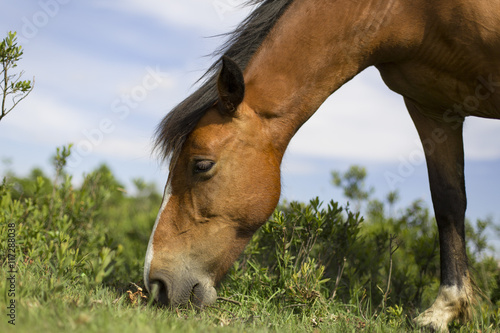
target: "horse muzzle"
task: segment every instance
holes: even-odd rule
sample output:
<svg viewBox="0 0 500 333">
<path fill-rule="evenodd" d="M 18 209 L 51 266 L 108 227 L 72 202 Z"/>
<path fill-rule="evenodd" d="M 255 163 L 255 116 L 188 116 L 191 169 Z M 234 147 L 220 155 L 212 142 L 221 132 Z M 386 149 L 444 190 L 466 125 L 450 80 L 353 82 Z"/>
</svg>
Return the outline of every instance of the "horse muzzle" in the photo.
<svg viewBox="0 0 500 333">
<path fill-rule="evenodd" d="M 172 279 L 168 274 L 154 274 L 151 278 L 150 283 L 148 287 L 151 297 L 155 299 L 159 304 L 173 308 L 183 305 L 192 305 L 197 308 L 202 308 L 207 305 L 215 303 L 217 298 L 217 293 L 211 282 L 206 279 L 193 277 Z"/>
</svg>

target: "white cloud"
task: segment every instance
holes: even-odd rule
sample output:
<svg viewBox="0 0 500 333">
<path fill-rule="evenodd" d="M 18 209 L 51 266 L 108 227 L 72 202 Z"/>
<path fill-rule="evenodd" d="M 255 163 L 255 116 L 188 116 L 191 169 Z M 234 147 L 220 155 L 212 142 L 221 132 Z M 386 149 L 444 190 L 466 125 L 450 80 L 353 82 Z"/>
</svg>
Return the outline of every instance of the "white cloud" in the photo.
<svg viewBox="0 0 500 333">
<path fill-rule="evenodd" d="M 283 160 L 281 171 L 285 174 L 294 175 L 306 175 L 311 174 L 317 171 L 317 167 L 314 163 L 307 160 L 307 158 L 303 158 L 295 156 L 292 154 L 286 154 Z"/>
<path fill-rule="evenodd" d="M 135 160 L 140 159 L 140 160 L 144 159 L 148 160 L 151 156 L 151 139 L 139 136 L 132 136 L 128 137 L 118 136 L 112 136 L 103 140 L 102 144 L 95 146 L 95 153 L 108 157 L 115 157 Z"/>
<path fill-rule="evenodd" d="M 483 160 L 500 159 L 500 120 L 495 120 L 480 118 L 470 117 L 466 119 L 464 130 L 464 141 L 466 158 L 474 160 Z"/>
<path fill-rule="evenodd" d="M 390 91 L 385 86 L 375 68 L 371 68 L 360 74 L 350 82 L 332 95 L 308 122 L 303 126 L 292 140 L 289 149 L 292 153 L 301 155 L 328 158 L 354 159 L 358 161 L 397 162 L 401 159 L 407 159 L 411 153 L 422 149 L 419 138 L 404 104 L 402 97 Z M 464 137 L 464 142 L 467 159 L 482 160 L 488 160 L 500 158 L 500 121 L 470 117 L 466 121 Z"/>
<path fill-rule="evenodd" d="M 193 28 L 212 34 L 215 32 L 219 33 L 227 31 L 227 27 L 233 26 L 241 21 L 249 12 L 250 8 L 240 8 L 244 1 L 226 0 L 192 0 L 174 1 L 152 0 L 126 0 L 118 2 L 110 0 L 100 0 L 93 3 L 95 7 L 104 7 L 127 12 L 135 15 L 139 14 L 144 15 L 156 20 L 161 23 L 178 26 L 180 29 Z"/>
<path fill-rule="evenodd" d="M 91 124 L 90 118 L 85 117 L 86 110 L 75 107 L 75 105 L 69 105 L 61 102 L 55 99 L 33 91 L 33 93 L 25 100 L 2 121 L 3 128 L 0 135 L 12 138 L 22 142 L 29 142 L 44 143 L 50 145 L 58 145 L 67 143 L 75 139 L 82 128 Z"/>
<path fill-rule="evenodd" d="M 418 137 L 405 108 L 401 97 L 391 92 L 385 87 L 380 79 L 374 80 L 378 75 L 375 69 L 370 69 L 357 77 L 332 95 L 316 113 L 299 131 L 290 146 L 290 150 L 294 153 L 312 156 L 373 161 L 386 161 L 397 160 L 398 156 L 415 148 L 415 141 Z M 379 81 L 377 85 L 372 85 L 372 81 Z"/>
</svg>

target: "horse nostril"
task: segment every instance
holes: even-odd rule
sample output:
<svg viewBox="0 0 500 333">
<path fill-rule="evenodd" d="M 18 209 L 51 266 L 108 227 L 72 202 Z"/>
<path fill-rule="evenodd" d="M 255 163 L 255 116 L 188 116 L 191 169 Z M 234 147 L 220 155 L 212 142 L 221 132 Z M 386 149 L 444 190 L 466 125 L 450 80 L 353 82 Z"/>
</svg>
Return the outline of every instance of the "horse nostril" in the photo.
<svg viewBox="0 0 500 333">
<path fill-rule="evenodd" d="M 215 290 L 212 286 L 208 284 L 196 283 L 193 287 L 191 293 L 191 300 L 196 307 L 202 308 L 207 305 L 215 303 L 217 298 L 217 294 Z"/>
<path fill-rule="evenodd" d="M 199 283 L 197 283 L 192 287 L 190 297 L 190 301 L 197 306 L 201 305 L 202 303 L 202 301 L 200 297 L 200 293 L 197 291 L 201 288 L 199 288 Z"/>
<path fill-rule="evenodd" d="M 152 297 L 158 302 L 164 305 L 169 305 L 169 303 L 166 286 L 164 282 L 160 280 L 154 280 L 150 282 L 151 297 Z"/>
</svg>

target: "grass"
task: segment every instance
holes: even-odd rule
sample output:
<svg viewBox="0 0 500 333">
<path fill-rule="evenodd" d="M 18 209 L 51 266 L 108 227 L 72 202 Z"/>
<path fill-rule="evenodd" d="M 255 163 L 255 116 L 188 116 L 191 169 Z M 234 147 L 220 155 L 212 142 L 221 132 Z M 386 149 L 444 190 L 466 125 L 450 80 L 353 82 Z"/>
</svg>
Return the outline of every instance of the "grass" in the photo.
<svg viewBox="0 0 500 333">
<path fill-rule="evenodd" d="M 4 317 L 0 324 L 1 332 L 83 332 L 193 332 L 385 332 L 420 332 L 411 325 L 410 316 L 400 307 L 396 306 L 374 311 L 366 298 L 360 295 L 352 303 L 346 304 L 342 302 L 319 300 L 309 305 L 284 303 L 279 294 L 263 295 L 261 291 L 257 291 L 240 294 L 226 288 L 224 284 L 218 291 L 225 299 L 202 311 L 184 308 L 172 310 L 149 304 L 139 286 L 132 284 L 124 289 L 103 285 L 99 285 L 89 288 L 82 284 L 74 283 L 64 288 L 51 286 L 39 269 L 26 266 L 18 274 L 17 288 L 21 296 L 16 299 L 16 326 L 10 325 Z M 498 332 L 492 322 L 479 316 L 466 327 L 455 326 L 452 332 Z M 0 308 L 6 309 L 7 303 L 4 297 L 0 303 Z M 6 279 L 2 270 L 2 282 Z M 497 308 L 497 319 L 500 314 Z"/>
<path fill-rule="evenodd" d="M 160 331 L 175 332 L 262 332 L 277 331 L 308 332 L 322 330 L 341 332 L 351 332 L 363 329 L 374 332 L 398 331 L 396 326 L 392 331 L 385 321 L 374 318 L 366 320 L 354 315 L 349 307 L 334 305 L 329 306 L 331 314 L 325 313 L 325 316 L 305 315 L 297 315 L 293 308 L 281 308 L 260 298 L 242 297 L 246 299 L 239 305 L 222 302 L 201 312 L 194 310 L 168 310 L 154 306 L 132 304 L 127 295 L 107 288 L 97 288 L 91 291 L 76 287 L 55 298 L 48 298 L 46 302 L 30 299 L 21 300 L 16 308 L 16 332 L 32 332 L 35 327 L 37 331 L 58 332 L 156 332 Z M 2 332 L 14 331 L 4 320 L 0 325 Z"/>
<path fill-rule="evenodd" d="M 82 332 L 118 332 L 122 333 L 135 332 L 297 332 L 421 332 L 411 326 L 408 316 L 387 312 L 383 315 L 378 314 L 368 317 L 358 308 L 359 304 L 348 305 L 332 303 L 323 309 L 324 313 L 308 314 L 297 314 L 293 307 L 281 307 L 260 297 L 240 296 L 241 305 L 221 301 L 216 305 L 201 311 L 183 309 L 171 310 L 145 304 L 133 304 L 128 294 L 101 287 L 89 290 L 76 286 L 55 297 L 50 297 L 45 301 L 27 298 L 21 300 L 16 308 L 16 322 L 15 329 L 4 320 L 0 324 L 0 331 L 5 332 Z M 478 320 L 465 327 L 456 326 L 452 332 L 496 332 L 498 327 L 486 327 Z"/>
</svg>

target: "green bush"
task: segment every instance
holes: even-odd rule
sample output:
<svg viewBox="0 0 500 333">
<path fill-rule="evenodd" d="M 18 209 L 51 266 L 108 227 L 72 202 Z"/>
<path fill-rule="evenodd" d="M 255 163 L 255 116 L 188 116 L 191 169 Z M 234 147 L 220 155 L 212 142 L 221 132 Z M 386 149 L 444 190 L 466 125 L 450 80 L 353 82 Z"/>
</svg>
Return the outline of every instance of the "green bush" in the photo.
<svg viewBox="0 0 500 333">
<path fill-rule="evenodd" d="M 143 183 L 136 197 L 126 197 L 123 187 L 114 177 L 108 167 L 104 165 L 85 176 L 81 186 L 75 188 L 72 183 L 72 177 L 65 172 L 64 167 L 70 152 L 70 146 L 58 150 L 54 158 L 55 176 L 52 181 L 38 169 L 34 169 L 28 178 L 18 178 L 12 175 L 5 178 L 0 188 L 0 253 L 7 253 L 9 225 L 15 227 L 15 255 L 16 265 L 20 272 L 18 279 L 21 295 L 43 301 L 49 298 L 56 298 L 69 287 L 79 285 L 90 289 L 102 284 L 125 287 L 131 282 L 139 282 L 142 278 L 142 262 L 154 208 L 161 197 L 154 191 L 145 198 L 145 193 L 152 190 L 151 186 Z M 1 255 L 2 267 L 7 268 L 8 257 Z M 140 230 L 134 232 L 134 227 Z M 132 201 L 135 205 L 130 207 Z"/>
<path fill-rule="evenodd" d="M 1 194 L 0 211 L 0 251 L 5 252 L 7 229 L 9 223 L 15 223 L 16 238 L 16 254 L 17 266 L 34 266 L 43 272 L 44 278 L 42 282 L 48 283 L 49 287 L 56 290 L 71 284 L 97 285 L 109 276 L 119 252 L 98 222 L 98 217 L 103 203 L 109 195 L 109 190 L 100 184 L 98 174 L 94 173 L 86 177 L 81 189 L 75 190 L 71 183 L 71 177 L 67 175 L 59 177 L 51 184 L 47 178 L 39 174 L 33 182 L 18 182 L 14 179 L 4 180 L 0 190 Z"/>
<path fill-rule="evenodd" d="M 225 295 L 246 295 L 254 293 L 277 300 L 283 307 L 295 306 L 297 311 L 327 311 L 328 301 L 340 304 L 352 304 L 359 315 L 384 317 L 389 322 L 394 322 L 396 317 L 412 317 L 432 304 L 439 288 L 439 244 L 436 224 L 422 201 L 416 201 L 398 213 L 387 216 L 384 202 L 375 200 L 369 201 L 365 219 L 332 201 L 326 207 L 316 198 L 307 205 L 295 202 L 278 207 L 269 222 L 256 233 L 241 259 L 235 264 L 223 286 Z M 500 273 L 495 258 L 486 254 L 487 245 L 484 231 L 493 224 L 491 220 L 479 221 L 475 227 L 467 221 L 467 247 L 471 261 L 471 268 L 477 285 L 482 291 L 478 292 L 479 306 L 489 310 L 489 317 L 483 321 L 498 324 L 498 316 L 500 285 Z"/>
<path fill-rule="evenodd" d="M 236 263 L 227 280 L 230 288 L 245 293 L 255 291 L 271 295 L 285 305 L 312 305 L 318 302 L 324 302 L 332 290 L 341 290 L 345 292 L 345 287 L 337 285 L 332 288 L 332 284 L 343 269 L 345 264 L 344 258 L 352 256 L 353 250 L 352 246 L 358 236 L 361 219 L 358 214 L 353 214 L 347 211 L 345 215 L 337 203 L 331 202 L 326 209 L 321 208 L 321 204 L 318 199 L 313 199 L 309 205 L 294 203 L 282 206 L 275 211 L 271 219 L 256 234 L 246 249 L 242 259 Z"/>
<path fill-rule="evenodd" d="M 277 318 L 284 314 L 304 327 L 332 327 L 345 331 L 365 329 L 369 331 L 409 330 L 408 319 L 431 304 L 439 286 L 439 249 L 437 229 L 428 209 L 420 200 L 397 212 L 392 209 L 398 193 L 388 196 L 387 203 L 358 196 L 356 205 L 366 207 L 365 218 L 332 201 L 325 205 L 316 198 L 307 204 L 294 202 L 281 204 L 269 220 L 254 236 L 219 288 L 219 295 L 242 305 L 240 310 L 246 318 L 254 318 L 254 312 L 261 312 L 260 320 L 265 323 L 264 317 Z M 8 302 L 8 285 L 4 276 L 10 268 L 8 249 L 12 245 L 11 228 L 15 226 L 15 260 L 17 272 L 17 300 L 27 308 L 43 304 L 59 309 L 67 304 L 71 308 L 92 308 L 107 288 L 116 292 L 113 299 L 104 301 L 113 309 L 116 300 L 130 300 L 129 306 L 146 305 L 136 301 L 144 296 L 139 288 L 126 292 L 131 282 L 141 286 L 144 255 L 161 196 L 153 185 L 138 179 L 133 180 L 135 191 L 128 193 L 105 164 L 86 175 L 80 186 L 75 186 L 64 168 L 72 147 L 58 149 L 54 159 L 54 177 L 48 177 L 39 169 L 35 169 L 27 177 L 19 178 L 9 171 L 0 188 L 0 250 L 2 307 Z M 467 224 L 467 247 L 476 284 L 482 291 L 477 309 L 480 327 L 497 327 L 500 323 L 500 273 L 495 258 L 488 254 L 489 246 L 484 235 L 494 223 L 490 218 Z M 233 319 L 224 319 L 235 310 L 215 307 L 215 322 L 225 325 Z M 354 186 L 364 193 L 372 193 L 350 180 L 349 186 Z M 362 173 L 353 181 L 363 181 Z M 269 329 L 279 326 L 265 326 Z"/>
</svg>

